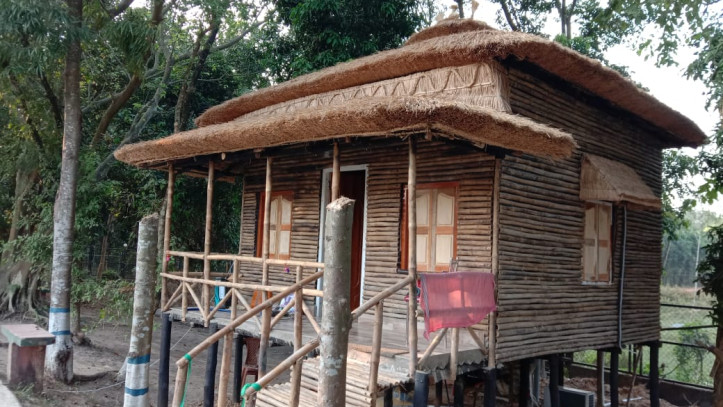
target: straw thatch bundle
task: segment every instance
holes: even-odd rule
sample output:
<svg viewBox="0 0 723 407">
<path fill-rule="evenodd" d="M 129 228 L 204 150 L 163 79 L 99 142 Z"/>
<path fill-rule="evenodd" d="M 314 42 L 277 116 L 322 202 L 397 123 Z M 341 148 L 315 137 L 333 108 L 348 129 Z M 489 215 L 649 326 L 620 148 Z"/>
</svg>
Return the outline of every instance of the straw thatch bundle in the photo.
<svg viewBox="0 0 723 407">
<path fill-rule="evenodd" d="M 347 136 L 384 136 L 400 131 L 406 131 L 432 129 L 452 137 L 462 138 L 478 145 L 489 144 L 545 157 L 557 158 L 569 156 L 577 145 L 569 134 L 522 117 L 499 112 L 491 109 L 444 100 L 421 97 L 381 97 L 360 100 L 350 103 L 305 109 L 286 115 L 263 115 L 242 118 L 234 121 L 200 128 L 176 134 L 165 138 L 128 145 L 116 151 L 115 158 L 133 165 L 152 165 L 160 162 L 216 153 L 271 147 L 303 142 L 311 142 Z"/>
<path fill-rule="evenodd" d="M 284 83 L 243 95 L 211 108 L 198 118 L 196 122 L 199 127 L 228 122 L 251 112 L 276 104 L 325 92 L 352 87 L 443 67 L 459 66 L 495 60 L 503 60 L 510 57 L 526 60 L 627 110 L 669 133 L 675 146 L 697 146 L 705 140 L 705 135 L 691 120 L 660 102 L 615 71 L 594 60 L 546 39 L 528 34 L 493 30 L 484 24 L 468 20 L 449 20 L 417 34 L 403 47 L 347 62 L 293 79 Z"/>
</svg>

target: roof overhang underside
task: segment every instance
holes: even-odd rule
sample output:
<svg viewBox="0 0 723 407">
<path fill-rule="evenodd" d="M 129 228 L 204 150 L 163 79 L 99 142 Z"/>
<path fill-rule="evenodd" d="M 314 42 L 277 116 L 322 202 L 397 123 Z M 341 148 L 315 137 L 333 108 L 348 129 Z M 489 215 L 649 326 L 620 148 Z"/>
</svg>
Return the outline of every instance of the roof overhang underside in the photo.
<svg viewBox="0 0 723 407">
<path fill-rule="evenodd" d="M 624 164 L 595 155 L 587 154 L 583 156 L 580 181 L 580 199 L 584 201 L 604 201 L 621 203 L 622 202 L 628 203 L 640 209 L 657 210 L 661 209 L 661 201 L 641 178 L 634 169 Z"/>
<path fill-rule="evenodd" d="M 165 162 L 206 155 L 267 148 L 346 137 L 383 136 L 401 132 L 436 130 L 453 138 L 462 139 L 479 146 L 490 145 L 543 157 L 555 159 L 569 157 L 577 145 L 570 134 L 535 122 L 526 118 L 476 106 L 424 97 L 382 97 L 348 103 L 298 111 L 291 114 L 251 117 L 244 117 L 225 123 L 207 126 L 176 134 L 160 139 L 127 145 L 117 150 L 115 156 L 118 160 L 137 166 L 155 166 Z"/>
</svg>

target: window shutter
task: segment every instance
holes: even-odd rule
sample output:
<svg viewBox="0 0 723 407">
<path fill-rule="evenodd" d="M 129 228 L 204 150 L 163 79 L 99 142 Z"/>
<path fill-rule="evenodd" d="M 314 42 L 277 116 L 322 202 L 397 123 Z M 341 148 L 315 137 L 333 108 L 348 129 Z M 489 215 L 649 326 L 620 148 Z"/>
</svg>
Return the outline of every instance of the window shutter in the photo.
<svg viewBox="0 0 723 407">
<path fill-rule="evenodd" d="M 610 281 L 611 258 L 611 233 L 612 207 L 607 205 L 597 205 L 597 229 L 598 243 L 597 266 L 597 281 L 602 282 L 606 282 Z"/>
<path fill-rule="evenodd" d="M 583 249 L 583 281 L 596 281 L 596 275 L 595 270 L 597 262 L 597 232 L 596 228 L 597 224 L 596 219 L 596 205 L 592 204 L 587 204 L 585 210 L 584 242 Z"/>
<path fill-rule="evenodd" d="M 291 200 L 287 199 L 283 196 L 278 197 L 280 203 L 279 207 L 280 207 L 279 223 L 277 227 L 278 238 L 277 253 L 277 258 L 282 259 L 290 259 L 290 241 L 292 210 L 292 204 Z"/>
<path fill-rule="evenodd" d="M 431 227 L 430 223 L 431 201 L 431 189 L 418 189 L 416 195 L 417 229 L 417 269 L 420 271 L 429 271 L 431 263 L 429 245 L 430 247 L 430 235 Z"/>
<path fill-rule="evenodd" d="M 436 215 L 434 232 L 435 246 L 434 258 L 435 270 L 440 271 L 449 269 L 450 262 L 454 255 L 455 235 L 455 202 L 456 198 L 454 189 L 439 189 L 436 195 Z"/>
</svg>

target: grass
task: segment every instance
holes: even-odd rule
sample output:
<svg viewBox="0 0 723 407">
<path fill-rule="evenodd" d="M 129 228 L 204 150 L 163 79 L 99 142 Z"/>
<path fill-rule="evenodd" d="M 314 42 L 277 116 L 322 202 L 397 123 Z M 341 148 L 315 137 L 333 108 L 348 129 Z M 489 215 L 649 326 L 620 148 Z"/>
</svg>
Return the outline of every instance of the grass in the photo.
<svg viewBox="0 0 723 407">
<path fill-rule="evenodd" d="M 706 350 L 668 344 L 664 344 L 660 350 L 660 374 L 662 379 L 678 381 L 703 386 L 713 387 L 713 380 L 710 374 L 714 360 L 713 355 Z M 661 306 L 660 316 L 661 320 L 661 328 L 705 326 L 712 324 L 708 311 L 702 310 Z M 661 287 L 661 304 L 667 304 L 703 307 L 710 307 L 712 303 L 712 298 L 702 294 L 696 295 L 695 289 L 682 287 Z M 715 328 L 688 330 L 661 330 L 661 341 L 694 345 L 699 343 L 714 344 L 716 333 Z M 575 353 L 575 361 L 592 365 L 596 364 L 596 351 L 587 351 Z M 625 371 L 629 370 L 631 357 L 629 349 L 625 349 L 620 356 L 620 370 Z M 647 375 L 649 371 L 648 356 L 644 350 L 643 363 L 643 374 Z M 604 364 L 609 367 L 609 356 Z"/>
</svg>

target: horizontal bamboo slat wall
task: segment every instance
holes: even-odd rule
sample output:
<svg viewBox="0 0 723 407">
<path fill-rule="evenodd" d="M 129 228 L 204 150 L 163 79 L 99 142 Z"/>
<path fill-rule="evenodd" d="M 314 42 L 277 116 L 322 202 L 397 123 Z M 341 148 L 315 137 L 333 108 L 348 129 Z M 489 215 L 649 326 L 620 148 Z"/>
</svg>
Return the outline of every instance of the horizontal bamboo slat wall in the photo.
<svg viewBox="0 0 723 407">
<path fill-rule="evenodd" d="M 355 143 L 340 143 L 340 160 L 342 166 L 366 164 L 368 168 L 367 191 L 367 234 L 364 285 L 364 300 L 369 299 L 403 277 L 396 273 L 399 261 L 400 223 L 403 188 L 407 181 L 407 143 L 402 140 L 386 140 L 382 141 Z M 441 141 L 420 140 L 418 144 L 417 175 L 418 183 L 459 182 L 457 255 L 459 259 L 459 270 L 491 272 L 491 209 L 494 157 L 474 147 Z M 291 258 L 302 260 L 317 260 L 322 169 L 331 167 L 331 155 L 323 152 L 293 150 L 288 155 L 281 153 L 275 154 L 273 170 L 273 191 L 294 191 L 292 215 Z M 242 169 L 245 173 L 242 254 L 253 254 L 255 250 L 258 216 L 257 198 L 263 189 L 264 159 L 255 159 Z M 403 292 L 385 300 L 384 309 L 385 317 L 406 318 L 407 308 Z M 272 267 L 270 273 L 271 284 L 290 284 L 293 276 L 287 274 L 281 269 Z M 248 267 L 242 270 L 246 281 L 260 279 L 260 268 Z"/>
<path fill-rule="evenodd" d="M 617 311 L 622 209 L 616 209 L 614 268 L 612 284 L 594 286 L 582 284 L 583 204 L 579 199 L 580 156 L 588 152 L 621 162 L 635 169 L 657 195 L 661 189 L 661 147 L 649 126 L 523 63 L 509 62 L 512 112 L 567 131 L 574 135 L 579 147 L 572 158 L 557 163 L 524 155 L 510 154 L 503 160 L 500 195 L 500 231 L 498 291 L 499 302 L 497 356 L 501 362 L 554 353 L 611 347 L 617 343 Z M 623 322 L 623 340 L 628 343 L 654 340 L 659 337 L 659 301 L 661 221 L 659 213 L 629 210 Z"/>
</svg>

